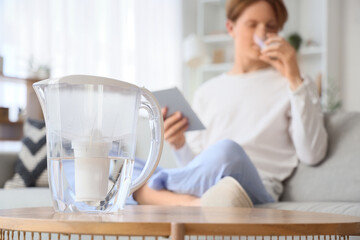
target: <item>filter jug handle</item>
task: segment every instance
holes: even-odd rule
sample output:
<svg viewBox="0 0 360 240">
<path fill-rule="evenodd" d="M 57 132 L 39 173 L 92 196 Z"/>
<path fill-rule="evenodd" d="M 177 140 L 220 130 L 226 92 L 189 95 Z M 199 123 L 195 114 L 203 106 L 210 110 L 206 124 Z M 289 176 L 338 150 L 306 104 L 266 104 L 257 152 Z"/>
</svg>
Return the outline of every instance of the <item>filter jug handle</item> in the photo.
<svg viewBox="0 0 360 240">
<path fill-rule="evenodd" d="M 141 102 L 140 108 L 147 110 L 149 115 L 149 119 L 151 134 L 151 142 L 149 154 L 144 168 L 138 178 L 135 179 L 130 188 L 129 194 L 132 194 L 134 192 L 144 184 L 145 184 L 150 177 L 153 173 L 158 165 L 161 156 L 163 145 L 164 132 L 163 123 L 163 117 L 161 113 L 161 108 L 153 94 L 145 88 L 141 88 L 142 95 L 146 100 L 146 102 Z"/>
</svg>

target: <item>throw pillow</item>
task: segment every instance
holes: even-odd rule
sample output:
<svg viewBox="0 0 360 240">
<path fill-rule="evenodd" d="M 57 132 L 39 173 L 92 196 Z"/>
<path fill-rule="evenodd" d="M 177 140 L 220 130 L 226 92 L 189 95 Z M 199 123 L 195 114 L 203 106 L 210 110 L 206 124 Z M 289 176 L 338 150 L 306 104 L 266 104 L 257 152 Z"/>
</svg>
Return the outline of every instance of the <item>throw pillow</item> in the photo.
<svg viewBox="0 0 360 240">
<path fill-rule="evenodd" d="M 48 187 L 47 160 L 46 156 L 47 152 L 46 147 L 46 130 L 45 123 L 41 121 L 29 119 L 24 123 L 24 136 L 22 140 L 22 146 L 18 156 L 18 158 L 15 169 L 15 173 L 14 177 L 6 182 L 4 188 L 38 187 Z"/>
</svg>

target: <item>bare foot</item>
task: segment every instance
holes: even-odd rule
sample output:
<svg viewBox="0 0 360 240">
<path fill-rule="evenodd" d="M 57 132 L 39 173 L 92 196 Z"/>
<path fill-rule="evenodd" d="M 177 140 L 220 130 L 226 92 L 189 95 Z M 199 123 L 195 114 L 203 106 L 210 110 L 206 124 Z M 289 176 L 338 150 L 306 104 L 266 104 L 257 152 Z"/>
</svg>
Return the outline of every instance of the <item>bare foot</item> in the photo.
<svg viewBox="0 0 360 240">
<path fill-rule="evenodd" d="M 165 190 L 154 190 L 149 187 L 145 185 L 133 193 L 134 198 L 139 204 L 144 205 L 158 205 L 179 206 L 200 206 L 200 199 L 192 195 L 180 194 Z"/>
<path fill-rule="evenodd" d="M 183 205 L 186 206 L 196 206 L 194 207 L 199 206 L 201 205 L 200 198 L 195 197 L 187 203 L 189 204 L 187 205 Z"/>
<path fill-rule="evenodd" d="M 200 206 L 200 198 L 191 195 L 179 194 L 178 195 L 177 199 L 178 204 L 176 205 L 183 206 Z"/>
</svg>

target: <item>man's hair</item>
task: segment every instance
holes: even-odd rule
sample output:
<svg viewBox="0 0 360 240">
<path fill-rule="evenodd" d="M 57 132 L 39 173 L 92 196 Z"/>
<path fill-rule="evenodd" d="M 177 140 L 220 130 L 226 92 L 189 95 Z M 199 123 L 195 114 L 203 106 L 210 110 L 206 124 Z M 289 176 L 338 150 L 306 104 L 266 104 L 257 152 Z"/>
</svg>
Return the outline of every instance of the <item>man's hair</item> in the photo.
<svg viewBox="0 0 360 240">
<path fill-rule="evenodd" d="M 273 9 L 275 14 L 279 30 L 281 30 L 286 22 L 288 17 L 288 13 L 285 5 L 282 0 L 227 0 L 226 5 L 226 13 L 227 19 L 233 22 L 235 22 L 247 7 L 251 5 L 256 2 L 263 1 L 267 2 Z"/>
</svg>

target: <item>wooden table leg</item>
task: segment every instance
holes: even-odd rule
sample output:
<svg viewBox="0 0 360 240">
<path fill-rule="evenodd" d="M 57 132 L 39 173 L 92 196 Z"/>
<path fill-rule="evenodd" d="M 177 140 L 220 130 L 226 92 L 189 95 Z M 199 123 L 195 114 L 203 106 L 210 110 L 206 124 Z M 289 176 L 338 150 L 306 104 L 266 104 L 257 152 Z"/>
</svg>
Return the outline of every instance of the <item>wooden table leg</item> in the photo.
<svg viewBox="0 0 360 240">
<path fill-rule="evenodd" d="M 180 223 L 171 223 L 171 240 L 184 240 L 185 235 L 185 231 L 184 224 Z"/>
</svg>

